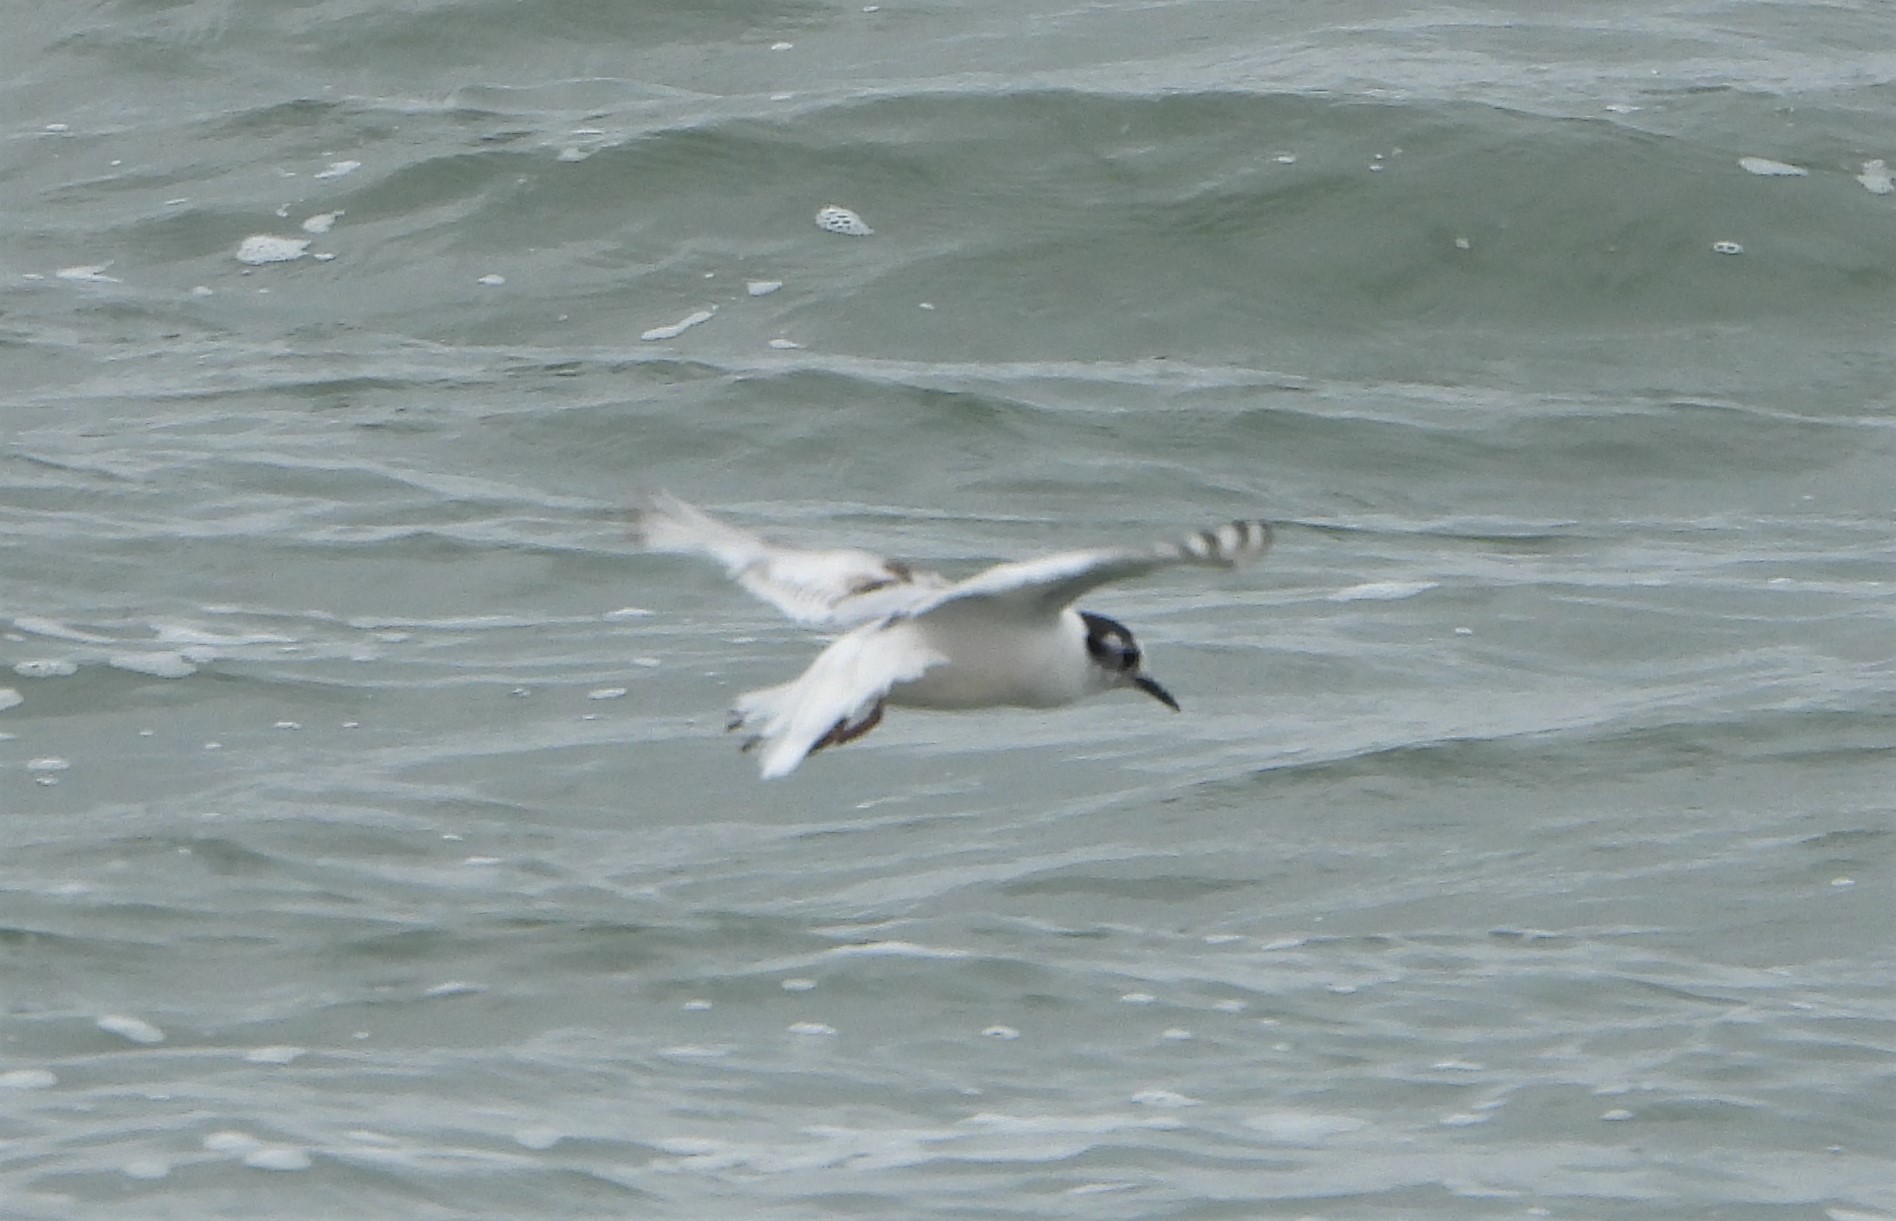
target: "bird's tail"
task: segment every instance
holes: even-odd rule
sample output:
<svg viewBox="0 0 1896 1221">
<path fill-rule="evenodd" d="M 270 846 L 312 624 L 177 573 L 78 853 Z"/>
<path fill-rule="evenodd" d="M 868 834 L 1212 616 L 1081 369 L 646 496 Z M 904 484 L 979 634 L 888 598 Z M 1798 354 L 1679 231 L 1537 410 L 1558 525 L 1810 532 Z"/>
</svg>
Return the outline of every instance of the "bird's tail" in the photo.
<svg viewBox="0 0 1896 1221">
<path fill-rule="evenodd" d="M 747 732 L 744 750 L 761 749 L 760 771 L 765 780 L 788 775 L 809 754 L 827 745 L 844 743 L 865 733 L 879 721 L 881 704 L 894 684 L 910 681 L 942 660 L 939 654 L 920 649 L 877 624 L 854 630 L 830 643 L 801 675 L 787 683 L 745 693 L 734 702 L 729 729 Z"/>
<path fill-rule="evenodd" d="M 728 729 L 746 733 L 743 749 L 747 752 L 761 748 L 759 764 L 763 779 L 778 778 L 794 770 L 814 745 L 816 736 L 793 734 L 800 679 L 744 693 L 734 702 Z"/>
</svg>

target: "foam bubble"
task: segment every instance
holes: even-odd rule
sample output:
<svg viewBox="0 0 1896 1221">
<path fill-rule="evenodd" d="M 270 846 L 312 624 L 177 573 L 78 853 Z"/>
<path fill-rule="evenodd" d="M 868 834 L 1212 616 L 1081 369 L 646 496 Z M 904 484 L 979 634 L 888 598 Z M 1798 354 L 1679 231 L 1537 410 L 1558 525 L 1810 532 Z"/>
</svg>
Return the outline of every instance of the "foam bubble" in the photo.
<svg viewBox="0 0 1896 1221">
<path fill-rule="evenodd" d="M 275 1045 L 254 1048 L 244 1053 L 244 1060 L 254 1064 L 288 1065 L 306 1054 L 306 1048 L 288 1045 Z"/>
<path fill-rule="evenodd" d="M 645 341 L 668 340 L 679 336 L 689 329 L 710 320 L 715 315 L 715 306 L 707 309 L 696 311 L 674 324 L 653 328 L 642 333 L 640 338 Z"/>
<path fill-rule="evenodd" d="M 118 654 L 108 658 L 108 665 L 114 668 L 161 678 L 174 679 L 187 677 L 197 673 L 198 667 L 185 658 L 183 654 L 174 652 L 147 654 Z"/>
<path fill-rule="evenodd" d="M 243 239 L 236 252 L 236 258 L 247 265 L 264 265 L 272 263 L 294 261 L 307 255 L 310 240 L 269 235 L 253 235 Z"/>
<path fill-rule="evenodd" d="M 746 290 L 751 297 L 762 297 L 780 290 L 783 286 L 783 282 L 774 280 L 747 281 Z"/>
<path fill-rule="evenodd" d="M 627 688 L 621 687 L 607 687 L 593 690 L 587 693 L 588 700 L 601 701 L 623 698 L 627 693 Z"/>
<path fill-rule="evenodd" d="M 33 1090 L 51 1088 L 59 1083 L 56 1074 L 47 1069 L 17 1069 L 0 1073 L 0 1088 L 24 1090 Z"/>
<path fill-rule="evenodd" d="M 252 1152 L 262 1148 L 264 1144 L 260 1139 L 243 1132 L 232 1130 L 223 1130 L 206 1135 L 201 1142 L 202 1148 L 209 1152 Z"/>
<path fill-rule="evenodd" d="M 1020 1038 L 1020 1032 L 1015 1028 L 1006 1025 L 996 1024 L 983 1029 L 981 1033 L 983 1037 L 1005 1041 L 1016 1040 Z"/>
<path fill-rule="evenodd" d="M 1743 246 L 1735 241 L 1721 240 L 1713 243 L 1711 249 L 1716 253 L 1723 255 L 1739 255 L 1743 253 Z"/>
<path fill-rule="evenodd" d="M 815 214 L 815 224 L 824 231 L 846 236 L 868 236 L 875 233 L 857 213 L 840 205 L 826 204 Z"/>
<path fill-rule="evenodd" d="M 931 946 L 900 940 L 887 940 L 856 943 L 839 946 L 824 951 L 824 957 L 886 957 L 953 960 L 968 958 L 968 952 L 951 948 Z"/>
<path fill-rule="evenodd" d="M 287 1146 L 276 1146 L 257 1149 L 245 1155 L 242 1160 L 245 1165 L 254 1168 L 275 1171 L 298 1171 L 308 1169 L 312 1164 L 312 1160 L 307 1152 L 299 1148 Z"/>
<path fill-rule="evenodd" d="M 38 616 L 19 616 L 14 619 L 14 626 L 24 632 L 52 638 L 90 644 L 106 644 L 112 642 L 110 637 L 82 631 L 52 619 Z"/>
<path fill-rule="evenodd" d="M 25 766 L 27 771 L 36 773 L 57 772 L 69 770 L 71 766 L 70 761 L 60 757 L 41 757 L 29 760 Z"/>
<path fill-rule="evenodd" d="M 313 215 L 303 221 L 301 227 L 304 232 L 315 234 L 326 234 L 333 228 L 335 223 L 344 213 L 341 210 Z"/>
<path fill-rule="evenodd" d="M 330 163 L 327 168 L 316 173 L 313 177 L 319 180 L 325 180 L 338 178 L 353 172 L 362 167 L 362 162 L 355 160 L 341 160 Z"/>
<path fill-rule="evenodd" d="M 24 702 L 24 698 L 15 688 L 0 688 L 0 710 L 4 710 L 18 706 Z"/>
<path fill-rule="evenodd" d="M 1807 177 L 1808 171 L 1802 167 L 1761 157 L 1747 156 L 1739 159 L 1739 165 L 1748 172 L 1755 175 L 1777 177 Z"/>
<path fill-rule="evenodd" d="M 824 1023 L 809 1021 L 804 1021 L 791 1024 L 787 1029 L 790 1033 L 801 1035 L 818 1036 L 834 1036 L 837 1032 L 835 1028 Z"/>
<path fill-rule="evenodd" d="M 1862 173 L 1856 176 L 1856 180 L 1873 194 L 1886 195 L 1896 191 L 1896 184 L 1884 160 L 1877 159 L 1862 162 Z"/>
<path fill-rule="evenodd" d="M 114 1034 L 133 1042 L 145 1045 L 154 1045 L 163 1042 L 166 1037 L 160 1028 L 142 1019 L 124 1015 L 108 1015 L 99 1018 L 96 1023 L 97 1028 L 107 1033 Z"/>
<path fill-rule="evenodd" d="M 774 349 L 783 350 L 792 350 L 801 349 L 804 345 L 790 339 L 778 337 L 768 341 L 768 346 Z"/>
<path fill-rule="evenodd" d="M 478 278 L 477 283 L 483 286 L 490 287 L 496 287 L 503 286 L 506 282 L 505 277 L 501 275 L 489 273 Z"/>
<path fill-rule="evenodd" d="M 1407 598 L 1438 587 L 1438 583 L 1431 581 L 1383 581 L 1358 584 L 1327 595 L 1326 600 L 1333 602 L 1347 602 L 1361 600 L 1397 600 Z"/>
<path fill-rule="evenodd" d="M 108 264 L 69 267 L 56 270 L 54 274 L 59 279 L 76 282 L 99 283 L 122 283 L 120 279 L 103 274 Z"/>
</svg>

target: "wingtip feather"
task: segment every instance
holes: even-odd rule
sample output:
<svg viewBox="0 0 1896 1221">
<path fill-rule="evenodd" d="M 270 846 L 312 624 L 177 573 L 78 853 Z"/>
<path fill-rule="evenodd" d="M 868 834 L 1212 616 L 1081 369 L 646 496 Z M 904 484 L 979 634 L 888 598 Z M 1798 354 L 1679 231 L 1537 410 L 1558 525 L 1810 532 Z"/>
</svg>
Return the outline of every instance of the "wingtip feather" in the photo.
<svg viewBox="0 0 1896 1221">
<path fill-rule="evenodd" d="M 1196 532 L 1180 541 L 1178 546 L 1193 559 L 1210 564 L 1232 567 L 1255 560 L 1269 550 L 1274 539 L 1269 524 L 1261 520 L 1239 520 Z"/>
</svg>

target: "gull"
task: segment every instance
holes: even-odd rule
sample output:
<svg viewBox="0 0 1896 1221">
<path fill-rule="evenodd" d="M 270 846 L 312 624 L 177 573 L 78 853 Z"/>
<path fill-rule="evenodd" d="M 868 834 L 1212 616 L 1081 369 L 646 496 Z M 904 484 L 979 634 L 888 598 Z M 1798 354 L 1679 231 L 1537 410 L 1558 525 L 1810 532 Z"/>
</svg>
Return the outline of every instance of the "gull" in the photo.
<svg viewBox="0 0 1896 1221">
<path fill-rule="evenodd" d="M 701 555 L 720 564 L 741 587 L 802 625 L 841 632 L 796 679 L 739 696 L 729 728 L 746 732 L 745 751 L 757 749 L 763 779 L 787 776 L 811 753 L 858 739 L 880 724 L 886 705 L 946 710 L 1000 707 L 1054 708 L 1118 688 L 1133 688 L 1178 711 L 1174 697 L 1143 669 L 1143 655 L 1131 631 L 1113 618 L 1073 607 L 1076 600 L 1098 586 L 1178 565 L 1232 568 L 1261 556 L 1271 546 L 1271 529 L 1262 521 L 1235 521 L 1167 542 L 1077 550 L 999 564 L 959 582 L 861 549 L 799 549 L 776 544 L 661 491 L 645 498 L 632 512 L 633 536 L 650 551 Z"/>
</svg>

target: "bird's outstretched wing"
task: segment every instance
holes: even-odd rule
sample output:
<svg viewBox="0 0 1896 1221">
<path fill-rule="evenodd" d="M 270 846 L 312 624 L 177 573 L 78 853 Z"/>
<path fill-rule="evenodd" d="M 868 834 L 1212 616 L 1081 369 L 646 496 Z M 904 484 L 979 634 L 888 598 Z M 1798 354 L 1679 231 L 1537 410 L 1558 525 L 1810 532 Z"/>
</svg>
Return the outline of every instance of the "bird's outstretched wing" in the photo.
<svg viewBox="0 0 1896 1221">
<path fill-rule="evenodd" d="M 1056 614 L 1092 589 L 1110 582 L 1137 577 L 1167 566 L 1194 565 L 1231 568 L 1262 556 L 1272 544 L 1272 529 L 1263 521 L 1235 521 L 1174 540 L 1141 547 L 1089 549 L 1055 554 L 1037 559 L 999 564 L 945 589 L 907 611 L 912 617 L 1005 609 L 1020 614 Z"/>
<path fill-rule="evenodd" d="M 879 720 L 882 702 L 895 684 L 911 681 L 946 659 L 921 643 L 920 635 L 907 624 L 878 622 L 857 627 L 829 644 L 800 676 L 785 684 L 746 693 L 735 704 L 730 728 L 747 732 L 746 750 L 761 747 L 760 772 L 768 780 L 788 774 L 811 752 L 831 743 L 847 741 L 868 731 Z"/>
<path fill-rule="evenodd" d="M 865 551 L 850 549 L 818 550 L 781 546 L 715 517 L 666 492 L 647 496 L 631 513 L 632 534 L 647 548 L 658 551 L 704 555 L 718 562 L 745 589 L 799 623 L 817 627 L 847 628 L 910 610 L 951 586 L 945 578 Z"/>
</svg>

